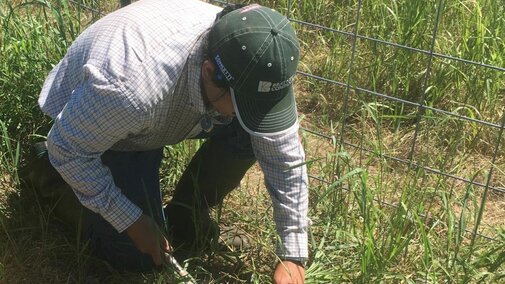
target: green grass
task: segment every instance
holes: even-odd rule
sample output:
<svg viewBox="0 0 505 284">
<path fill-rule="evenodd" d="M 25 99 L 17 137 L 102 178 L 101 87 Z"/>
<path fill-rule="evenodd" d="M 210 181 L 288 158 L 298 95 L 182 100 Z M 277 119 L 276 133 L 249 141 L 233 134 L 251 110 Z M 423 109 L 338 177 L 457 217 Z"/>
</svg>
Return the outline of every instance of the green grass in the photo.
<svg viewBox="0 0 505 284">
<path fill-rule="evenodd" d="M 311 179 L 309 215 L 313 223 L 310 232 L 310 260 L 307 269 L 307 283 L 497 283 L 505 280 L 505 243 L 503 195 L 440 175 L 415 166 L 419 164 L 480 183 L 505 187 L 505 139 L 498 129 L 428 110 L 421 112 L 415 107 L 298 75 L 297 90 L 302 126 L 331 135 L 330 140 L 302 130 L 303 143 L 306 149 L 310 174 L 327 182 Z M 56 64 L 76 36 L 101 15 L 62 0 L 18 1 L 0 2 L 0 282 L 77 283 L 94 281 L 163 283 L 176 281 L 173 271 L 168 268 L 150 275 L 120 275 L 91 257 L 85 246 L 63 231 L 52 216 L 51 209 L 40 203 L 30 189 L 20 187 L 18 171 L 26 164 L 29 145 L 45 136 L 52 122 L 38 110 L 37 97 L 47 72 Z M 498 124 L 503 123 L 505 99 L 505 77 L 502 71 L 457 62 L 444 58 L 431 58 L 427 55 L 362 39 L 356 40 L 356 52 L 352 55 L 353 37 L 296 24 L 302 47 L 301 71 L 457 114 Z M 344 1 L 312 0 L 308 1 L 291 1 L 290 13 L 293 18 L 352 33 L 356 30 L 362 35 L 418 49 L 430 51 L 439 1 L 376 0 L 370 1 Z M 270 281 L 275 258 L 273 244 L 276 237 L 269 198 L 256 168 L 213 214 L 220 222 L 237 225 L 249 232 L 257 244 L 249 251 L 224 255 L 219 253 L 186 262 L 188 270 L 204 282 L 266 283 Z M 505 8 L 499 0 L 449 0 L 444 2 L 433 52 L 500 67 L 505 67 Z M 201 141 L 190 141 L 166 148 L 161 177 L 167 198 L 189 160 L 200 145 Z M 117 8 L 117 2 L 83 1 L 86 5 L 105 13 Z M 288 1 L 259 1 L 287 13 Z M 410 165 L 388 159 L 387 155 L 412 161 Z M 493 241 L 473 235 L 476 231 L 492 236 Z M 357 10 L 361 13 L 359 25 L 355 23 Z"/>
</svg>

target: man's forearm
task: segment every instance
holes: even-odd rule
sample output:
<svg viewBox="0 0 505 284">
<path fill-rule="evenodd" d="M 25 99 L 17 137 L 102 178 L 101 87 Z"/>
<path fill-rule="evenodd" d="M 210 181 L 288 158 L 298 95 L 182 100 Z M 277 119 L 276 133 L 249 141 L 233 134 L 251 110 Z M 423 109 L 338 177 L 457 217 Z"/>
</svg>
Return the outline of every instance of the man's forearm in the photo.
<svg viewBox="0 0 505 284">
<path fill-rule="evenodd" d="M 83 158 L 77 154 L 71 153 L 53 141 L 54 138 L 50 136 L 48 140 L 48 152 L 51 162 L 55 168 L 72 188 L 82 205 L 94 212 L 98 213 L 117 230 L 121 232 L 128 228 L 132 224 L 141 216 L 142 210 L 121 193 L 120 189 L 115 186 L 113 179 L 109 170 L 104 166 L 99 157 L 93 158 Z"/>
<path fill-rule="evenodd" d="M 299 142 L 297 130 L 292 132 L 284 134 L 278 137 L 253 137 L 252 140 L 256 156 L 261 166 L 265 176 L 265 182 L 268 190 L 271 197 L 274 211 L 274 220 L 276 224 L 279 237 L 279 241 L 277 245 L 277 254 L 282 258 L 289 258 L 304 261 L 308 256 L 308 240 L 307 233 L 309 222 L 307 217 L 308 207 L 308 179 L 306 166 L 303 164 L 305 156 L 301 143 Z"/>
</svg>

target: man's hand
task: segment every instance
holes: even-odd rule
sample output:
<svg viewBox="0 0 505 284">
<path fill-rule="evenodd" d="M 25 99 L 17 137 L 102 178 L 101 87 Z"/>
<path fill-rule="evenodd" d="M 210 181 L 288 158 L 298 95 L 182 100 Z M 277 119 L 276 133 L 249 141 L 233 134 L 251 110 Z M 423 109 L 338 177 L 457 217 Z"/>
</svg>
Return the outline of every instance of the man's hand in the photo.
<svg viewBox="0 0 505 284">
<path fill-rule="evenodd" d="M 162 264 L 163 257 L 164 255 L 163 251 L 169 252 L 173 250 L 172 249 L 159 228 L 152 218 L 144 214 L 142 214 L 140 218 L 131 225 L 127 230 L 128 235 L 132 240 L 138 250 L 144 253 L 150 254 L 155 264 L 158 266 Z"/>
<path fill-rule="evenodd" d="M 305 271 L 304 267 L 300 264 L 289 260 L 284 260 L 277 265 L 274 275 L 273 280 L 274 284 L 303 284 L 305 279 Z"/>
</svg>

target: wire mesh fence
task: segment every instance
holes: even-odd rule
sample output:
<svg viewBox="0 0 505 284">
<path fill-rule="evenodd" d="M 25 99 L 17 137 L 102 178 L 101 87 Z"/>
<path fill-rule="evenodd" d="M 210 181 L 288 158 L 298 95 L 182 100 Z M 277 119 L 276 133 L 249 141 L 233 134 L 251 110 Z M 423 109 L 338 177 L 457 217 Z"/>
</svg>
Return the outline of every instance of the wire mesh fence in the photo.
<svg viewBox="0 0 505 284">
<path fill-rule="evenodd" d="M 426 32 L 427 38 L 426 49 L 406 45 L 361 34 L 367 30 L 360 28 L 366 1 L 352 1 L 348 8 L 354 11 L 354 20 L 349 31 L 333 28 L 317 23 L 291 16 L 291 21 L 297 24 L 302 28 L 327 32 L 347 39 L 350 51 L 345 55 L 347 60 L 341 60 L 347 63 L 347 76 L 328 77 L 301 70 L 300 74 L 315 80 L 341 87 L 340 100 L 342 101 L 339 132 L 331 135 L 323 134 L 308 129 L 304 129 L 326 139 L 333 139 L 337 136 L 341 147 L 354 149 L 359 152 L 365 152 L 368 156 L 377 157 L 400 163 L 413 170 L 423 170 L 436 178 L 443 177 L 445 182 L 450 183 L 446 178 L 462 182 L 461 188 L 468 185 L 480 187 L 482 191 L 480 204 L 483 208 L 489 192 L 504 193 L 503 180 L 503 165 L 499 165 L 498 159 L 503 156 L 503 133 L 505 122 L 502 105 L 498 104 L 494 118 L 499 118 L 495 121 L 469 115 L 461 114 L 452 107 L 445 108 L 435 104 L 428 98 L 431 89 L 436 85 L 432 83 L 432 78 L 443 77 L 443 69 L 435 68 L 436 60 L 445 59 L 447 65 L 459 64 L 497 71 L 497 77 L 503 77 L 503 67 L 485 63 L 483 56 L 482 61 L 475 61 L 446 54 L 437 51 L 437 40 L 441 30 L 441 25 L 446 5 L 455 4 L 440 0 L 440 1 L 424 1 L 422 5 L 435 7 L 431 15 L 435 15 L 433 20 L 432 29 Z M 437 156 L 436 149 L 419 150 L 425 142 L 420 137 L 426 131 L 426 121 L 436 116 L 455 121 L 459 124 L 472 124 L 479 132 L 494 131 L 494 139 L 491 139 L 490 152 L 486 156 L 488 169 L 476 168 L 468 172 L 451 169 L 442 163 L 441 167 L 436 167 L 438 163 L 422 158 L 428 156 Z M 399 104 L 403 110 L 406 106 L 412 107 L 408 114 L 413 118 L 412 129 L 408 140 L 402 144 L 411 144 L 402 156 L 377 145 L 384 143 L 379 139 L 375 140 L 372 147 L 367 147 L 361 142 L 371 140 L 363 135 L 346 134 L 352 127 L 349 122 L 349 113 L 348 102 L 361 94 L 367 96 L 369 101 L 375 102 L 379 101 L 388 104 Z M 416 96 L 402 96 L 405 92 L 396 89 L 389 92 L 378 91 L 377 84 L 361 84 L 352 77 L 358 72 L 363 72 L 363 57 L 357 55 L 360 49 L 368 44 L 385 47 L 425 56 L 425 63 L 420 68 L 421 74 L 416 83 L 421 86 Z M 475 221 L 475 226 L 472 232 L 481 236 L 489 237 L 479 232 L 478 228 L 485 210 L 481 210 Z M 502 102 L 503 92 L 503 81 L 497 81 L 497 99 Z M 301 3 L 289 1 L 288 6 L 295 9 Z M 373 130 L 368 136 L 380 136 L 381 130 Z M 376 121 L 377 129 L 387 128 L 388 126 Z M 465 132 L 454 132 L 453 136 L 466 136 Z M 382 112 L 383 117 L 399 115 L 398 113 L 390 114 Z M 486 80 L 485 76 L 472 78 L 481 81 Z M 480 182 L 475 176 L 476 171 L 481 173 Z M 443 156 L 445 160 L 455 157 Z M 492 106 L 488 106 L 490 111 L 494 111 Z M 406 112 L 401 111 L 401 115 L 406 116 Z M 481 94 L 486 90 L 480 90 Z M 500 38 L 501 34 L 496 36 Z"/>
<path fill-rule="evenodd" d="M 377 172 L 377 168 L 387 168 L 397 175 L 422 177 L 421 187 L 467 192 L 469 188 L 479 188 L 480 206 L 484 207 L 491 192 L 499 199 L 505 192 L 504 132 L 505 128 L 505 69 L 500 51 L 505 47 L 503 43 L 505 20 L 499 13 L 503 10 L 497 1 L 485 0 L 480 7 L 473 1 L 428 0 L 424 1 L 366 1 L 362 0 L 344 1 L 289 1 L 285 2 L 284 11 L 303 40 L 298 86 L 305 97 L 300 105 L 311 121 L 302 120 L 303 131 L 307 134 L 328 142 L 336 152 L 347 151 L 357 161 L 356 165 L 366 168 L 370 172 Z M 309 176 L 315 181 L 327 185 L 333 184 L 347 171 L 338 163 L 329 175 L 311 171 Z M 74 4 L 91 12 L 98 17 L 108 12 L 101 9 L 99 1 L 69 0 Z M 484 210 L 479 210 L 471 233 L 493 239 L 478 229 L 485 216 Z M 309 161 L 325 158 L 325 153 L 307 149 Z M 381 205 L 395 207 L 399 204 L 393 199 L 375 199 Z M 467 17 L 467 23 L 455 27 L 454 21 L 460 21 L 459 17 Z M 208 1 L 221 6 L 235 1 Z M 118 7 L 128 5 L 131 0 L 119 0 Z"/>
<path fill-rule="evenodd" d="M 425 30 L 426 44 L 409 45 L 376 37 L 374 33 L 367 34 L 367 29 L 361 28 L 363 10 L 377 4 L 388 6 L 380 1 L 348 1 L 339 5 L 348 11 L 350 20 L 345 28 L 335 28 L 317 21 L 306 20 L 306 15 L 298 12 L 306 10 L 302 6 L 308 2 L 288 0 L 286 10 L 286 14 L 292 23 L 296 24 L 299 31 L 315 31 L 329 34 L 323 40 L 338 37 L 345 39 L 348 50 L 339 60 L 347 65 L 342 68 L 347 71 L 339 76 L 329 76 L 299 69 L 300 75 L 310 79 L 313 85 L 330 84 L 341 88 L 333 88 L 333 93 L 323 97 L 332 96 L 337 97 L 342 103 L 333 105 L 340 106 L 341 115 L 334 117 L 335 124 L 339 124 L 338 130 L 331 133 L 305 126 L 303 130 L 320 138 L 339 142 L 334 144 L 337 149 L 346 149 L 365 154 L 369 157 L 379 158 L 377 164 L 385 159 L 403 165 L 414 172 L 421 170 L 428 174 L 443 178 L 444 182 L 450 183 L 448 178 L 461 183 L 458 187 L 475 186 L 482 189 L 480 204 L 483 209 L 489 191 L 499 194 L 505 193 L 503 182 L 503 167 L 498 161 L 504 154 L 503 147 L 505 120 L 503 104 L 488 106 L 491 110 L 496 106 L 495 122 L 487 117 L 477 117 L 471 113 L 461 114 L 458 106 L 445 108 L 432 103 L 430 99 L 430 91 L 436 84 L 432 83 L 432 78 L 443 77 L 443 70 L 435 67 L 437 60 L 444 60 L 447 65 L 461 64 L 497 72 L 496 89 L 498 101 L 503 102 L 504 84 L 502 79 L 505 68 L 485 62 L 484 56 L 477 61 L 437 51 L 437 40 L 443 29 L 443 18 L 448 16 L 448 6 L 457 5 L 456 1 L 396 1 L 410 6 L 414 2 L 425 7 L 432 7 L 430 15 L 433 19 L 430 30 Z M 438 116 L 450 120 L 469 124 L 483 132 L 482 127 L 495 132 L 495 140 L 489 145 L 492 149 L 487 156 L 487 169 L 475 168 L 467 172 L 450 169 L 446 163 L 430 165 L 428 160 L 418 157 L 424 155 L 417 149 L 425 143 L 420 137 L 423 131 L 423 120 L 430 120 L 431 116 Z M 364 135 L 346 134 L 351 127 L 349 121 L 349 102 L 361 94 L 367 95 L 369 101 L 400 105 L 402 109 L 408 106 L 412 108 L 407 115 L 402 111 L 400 115 L 413 117 L 413 130 L 410 134 L 410 139 L 402 144 L 411 144 L 402 156 L 377 145 L 384 142 L 379 139 L 375 140 L 372 147 L 366 147 L 363 142 L 371 140 Z M 361 84 L 352 76 L 363 69 L 363 57 L 359 55 L 360 46 L 376 45 L 423 56 L 425 57 L 417 83 L 419 90 L 416 96 L 402 96 L 401 93 L 409 92 L 394 89 L 390 92 L 380 91 L 375 84 Z M 478 230 L 484 210 L 480 210 L 473 230 L 465 230 L 486 238 L 493 239 Z M 330 186 L 334 181 L 310 173 L 312 179 Z M 323 6 L 319 7 L 320 14 L 313 19 L 324 18 L 325 10 L 327 15 L 331 14 L 331 7 Z M 369 136 L 379 136 L 381 128 L 389 126 L 376 121 L 376 131 Z M 376 200 L 379 204 L 393 207 L 397 206 L 394 201 Z M 312 10 L 318 10 L 317 5 L 332 3 L 327 1 L 312 1 Z M 489 79 L 485 74 L 471 79 L 483 81 Z M 337 166 L 334 175 L 341 176 L 345 173 Z M 430 155 L 437 155 L 435 148 L 424 153 Z M 390 114 L 382 112 L 384 117 L 398 115 L 398 113 Z M 397 13 L 388 8 L 393 19 Z M 463 132 L 456 132 L 451 135 L 467 135 Z M 494 34 L 499 41 L 503 34 Z M 484 11 L 493 7 L 479 7 Z M 480 181 L 476 176 L 475 172 L 480 172 Z M 452 158 L 445 154 L 445 160 Z M 310 52 L 306 50 L 302 58 Z M 491 36 L 498 28 L 490 32 Z M 326 74 L 332 74 L 332 72 L 320 72 Z M 488 30 L 494 27 L 483 27 Z M 336 47 L 330 45 L 329 50 Z M 221 3 L 229 1 L 214 1 Z M 480 90 L 481 95 L 486 90 Z M 469 100 L 465 99 L 464 106 Z M 330 21 L 330 26 L 335 23 Z M 413 25 L 406 28 L 412 29 Z"/>
</svg>

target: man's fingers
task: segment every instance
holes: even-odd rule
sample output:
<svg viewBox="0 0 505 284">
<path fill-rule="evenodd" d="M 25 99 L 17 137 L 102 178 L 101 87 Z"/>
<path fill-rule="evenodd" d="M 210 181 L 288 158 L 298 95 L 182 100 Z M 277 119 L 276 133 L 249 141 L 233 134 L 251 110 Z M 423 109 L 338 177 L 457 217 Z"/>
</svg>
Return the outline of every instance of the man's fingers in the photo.
<svg viewBox="0 0 505 284">
<path fill-rule="evenodd" d="M 305 275 L 305 271 L 304 267 L 294 262 L 286 260 L 278 264 L 274 274 L 273 282 L 276 284 L 292 284 L 290 283 L 302 284 L 304 283 Z"/>
<path fill-rule="evenodd" d="M 156 248 L 152 255 L 154 263 L 158 266 L 162 264 L 165 254 L 165 252 L 169 252 L 168 253 L 172 252 L 172 248 L 169 244 L 167 240 L 161 233 L 162 232 L 158 231 L 160 233 L 159 236 L 159 241 L 157 244 L 157 250 Z"/>
<path fill-rule="evenodd" d="M 170 245 L 166 239 L 166 238 L 163 237 L 162 244 L 161 242 L 162 246 L 162 250 L 165 252 L 171 253 L 173 252 L 173 248 Z"/>
<path fill-rule="evenodd" d="M 144 253 L 151 255 L 154 263 L 158 266 L 162 264 L 163 260 L 164 251 L 171 252 L 172 250 L 168 242 L 157 225 L 152 218 L 146 215 L 142 214 L 142 216 L 130 226 L 127 230 L 127 234 L 132 240 L 138 250 Z"/>
</svg>

